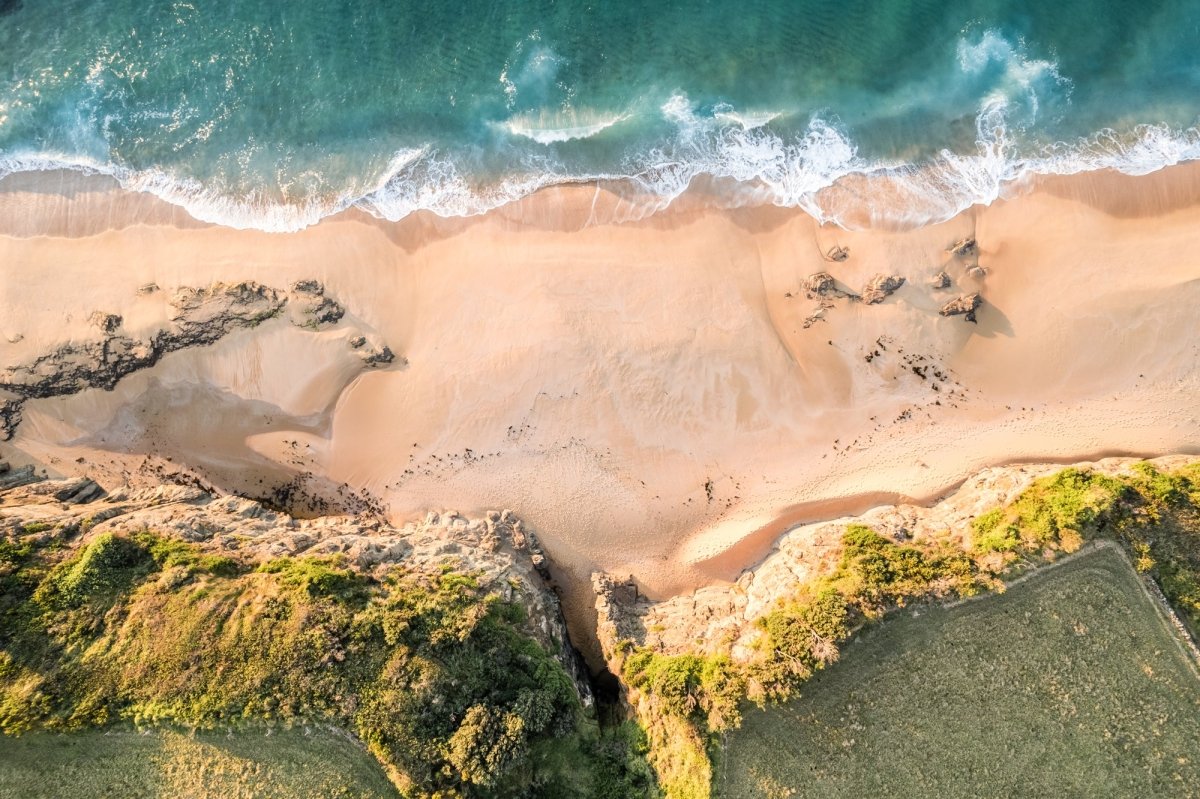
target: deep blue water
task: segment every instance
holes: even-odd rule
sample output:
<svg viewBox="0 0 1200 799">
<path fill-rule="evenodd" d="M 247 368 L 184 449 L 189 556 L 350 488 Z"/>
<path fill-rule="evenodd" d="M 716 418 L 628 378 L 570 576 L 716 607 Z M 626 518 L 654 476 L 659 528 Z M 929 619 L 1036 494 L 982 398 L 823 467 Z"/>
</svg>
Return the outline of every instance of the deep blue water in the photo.
<svg viewBox="0 0 1200 799">
<path fill-rule="evenodd" d="M 46 2 L 1 0 L 0 5 L 0 172 L 68 166 L 112 174 L 128 187 L 155 192 L 206 220 L 272 229 L 298 228 L 354 203 L 391 220 L 423 207 L 445 215 L 477 213 L 553 182 L 597 180 L 650 204 L 671 199 L 698 176 L 717 176 L 729 203 L 777 203 L 828 216 L 813 192 L 849 173 L 871 173 L 903 185 L 907 219 L 924 222 L 994 198 L 1000 186 L 1030 172 L 1071 172 L 1112 166 L 1136 174 L 1200 155 L 1200 0 L 958 0 L 637 2 L 560 0 L 429 2 L 362 0 L 303 2 L 108 0 Z"/>
</svg>

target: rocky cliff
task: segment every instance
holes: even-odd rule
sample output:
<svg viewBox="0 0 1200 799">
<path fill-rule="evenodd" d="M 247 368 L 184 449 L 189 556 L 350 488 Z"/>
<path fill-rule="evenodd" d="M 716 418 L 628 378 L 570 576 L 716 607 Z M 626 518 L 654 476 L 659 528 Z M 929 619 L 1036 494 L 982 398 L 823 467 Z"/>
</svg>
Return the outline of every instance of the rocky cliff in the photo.
<svg viewBox="0 0 1200 799">
<path fill-rule="evenodd" d="M 166 485 L 148 489 L 118 488 L 109 493 L 90 479 L 40 480 L 32 470 L 8 470 L 10 488 L 0 488 L 0 536 L 40 544 L 60 544 L 74 549 L 106 533 L 134 533 L 145 530 L 194 544 L 210 554 L 237 556 L 238 561 L 256 563 L 286 556 L 342 556 L 347 563 L 363 573 L 382 573 L 395 564 L 415 572 L 436 573 L 445 568 L 475 574 L 482 588 L 525 608 L 527 632 L 556 655 L 573 679 L 584 705 L 591 703 L 590 681 L 569 639 L 557 596 L 548 588 L 545 558 L 535 535 L 510 510 L 494 511 L 473 519 L 451 511 L 428 514 L 423 520 L 398 527 L 373 514 L 327 516 L 301 520 L 240 497 L 215 495 L 194 486 Z"/>
<path fill-rule="evenodd" d="M 749 658 L 755 641 L 762 633 L 754 622 L 770 611 L 779 599 L 795 594 L 798 588 L 832 572 L 840 559 L 843 533 L 849 523 L 863 524 L 900 543 L 928 544 L 945 543 L 961 549 L 970 549 L 973 518 L 1014 499 L 1037 479 L 1062 470 L 1061 463 L 996 467 L 979 472 L 931 506 L 891 505 L 877 507 L 859 516 L 799 525 L 785 533 L 761 562 L 743 572 L 734 584 L 710 586 L 656 603 L 641 595 L 634 584 L 615 575 L 593 574 L 593 586 L 597 595 L 598 633 L 605 656 L 613 663 L 624 641 L 667 655 L 684 653 L 727 654 L 736 660 Z M 1107 474 L 1125 473 L 1137 459 L 1111 458 L 1078 465 Z M 1170 456 L 1150 461 L 1161 469 L 1172 469 L 1193 460 L 1184 456 Z"/>
</svg>

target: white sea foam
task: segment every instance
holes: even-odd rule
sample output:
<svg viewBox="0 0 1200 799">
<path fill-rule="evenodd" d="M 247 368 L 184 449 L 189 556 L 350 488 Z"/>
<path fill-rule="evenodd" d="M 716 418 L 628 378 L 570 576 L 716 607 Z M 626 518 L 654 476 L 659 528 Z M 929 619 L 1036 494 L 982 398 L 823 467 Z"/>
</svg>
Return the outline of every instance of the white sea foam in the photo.
<svg viewBox="0 0 1200 799">
<path fill-rule="evenodd" d="M 186 209 L 198 219 L 237 228 L 292 232 L 353 206 L 393 221 L 422 210 L 447 217 L 480 214 L 553 184 L 602 182 L 630 198 L 633 216 L 663 209 L 702 176 L 734 184 L 727 203 L 764 203 L 801 208 L 820 220 L 848 226 L 862 222 L 917 225 L 945 220 L 973 205 L 990 203 L 1032 175 L 1072 174 L 1106 168 L 1137 176 L 1200 157 L 1200 129 L 1145 124 L 1125 131 L 1103 130 L 1084 138 L 1035 148 L 1021 133 L 1050 108 L 1069 99 L 1071 87 L 1052 62 L 1029 57 L 1020 47 L 989 31 L 960 42 L 956 56 L 962 79 L 978 89 L 975 147 L 967 152 L 943 151 L 917 165 L 866 159 L 834 116 L 814 115 L 799 133 L 784 134 L 772 123 L 779 115 L 719 105 L 705 110 L 679 91 L 657 104 L 657 112 L 606 114 L 588 111 L 518 114 L 501 123 L 509 133 L 542 145 L 597 136 L 621 123 L 660 131 L 655 144 L 602 172 L 579 171 L 554 160 L 554 149 L 526 147 L 507 177 L 482 180 L 455 152 L 431 147 L 403 149 L 395 153 L 377 175 L 338 192 L 322 189 L 320 173 L 280 179 L 275 197 L 230 192 L 157 170 L 136 170 L 112 164 L 107 158 L 27 151 L 0 156 L 0 177 L 13 172 L 60 169 L 113 176 L 125 189 L 147 192 Z M 534 45 L 522 60 L 520 78 L 537 88 L 555 68 L 553 54 Z M 853 192 L 836 191 L 849 176 L 880 184 L 888 201 L 879 208 L 865 208 L 876 193 L 857 184 Z M 80 152 L 103 152 L 102 141 L 80 141 Z M 293 183 L 300 201 L 284 202 Z M 80 131 L 95 130 L 94 121 L 80 120 Z"/>
<path fill-rule="evenodd" d="M 629 114 L 602 114 L 586 111 L 560 111 L 550 112 L 543 111 L 536 113 L 523 114 L 512 117 L 503 125 L 508 132 L 531 140 L 541 144 L 551 144 L 591 138 L 629 118 Z"/>
<path fill-rule="evenodd" d="M 736 125 L 744 130 L 752 130 L 763 127 L 785 115 L 781 112 L 775 111 L 762 111 L 748 110 L 738 111 L 728 104 L 721 104 L 714 109 L 713 115 L 715 119 Z"/>
</svg>

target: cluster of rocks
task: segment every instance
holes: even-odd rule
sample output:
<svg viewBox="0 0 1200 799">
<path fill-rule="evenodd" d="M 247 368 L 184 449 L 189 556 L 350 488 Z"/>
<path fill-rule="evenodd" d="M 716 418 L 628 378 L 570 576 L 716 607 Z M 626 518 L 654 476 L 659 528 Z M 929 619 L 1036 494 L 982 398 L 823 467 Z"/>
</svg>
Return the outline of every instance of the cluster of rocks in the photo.
<svg viewBox="0 0 1200 799">
<path fill-rule="evenodd" d="M 834 306 L 832 299 L 847 299 L 869 305 L 882 303 L 906 283 L 904 276 L 893 274 L 875 274 L 857 294 L 841 288 L 834 276 L 825 270 L 808 276 L 802 284 L 807 298 L 820 300 L 818 307 L 804 319 L 803 327 L 808 328 L 825 318 L 826 312 Z M 983 301 L 979 292 L 959 296 L 943 304 L 939 311 L 941 317 L 962 316 L 969 322 L 977 322 L 976 313 Z M 946 251 L 956 258 L 970 258 L 978 254 L 978 246 L 974 237 L 967 237 L 954 242 Z M 932 278 L 929 284 L 933 290 L 945 290 L 951 288 L 953 282 L 949 273 L 943 269 Z M 836 246 L 825 253 L 826 260 L 841 262 L 850 257 L 848 248 Z M 976 263 L 966 267 L 967 274 L 976 277 L 982 277 L 983 269 Z"/>
<path fill-rule="evenodd" d="M 26 400 L 68 395 L 92 388 L 112 390 L 125 375 L 154 366 L 164 355 L 186 348 L 210 345 L 237 330 L 254 327 L 289 310 L 292 323 L 313 330 L 339 322 L 346 313 L 317 280 L 303 280 L 285 291 L 250 281 L 229 284 L 219 283 L 204 287 L 180 287 L 169 297 L 170 323 L 146 335 L 126 333 L 122 316 L 97 310 L 89 319 L 99 337 L 78 341 L 67 341 L 25 363 L 0 370 L 0 439 L 9 440 L 20 422 L 22 405 Z M 388 347 L 367 347 L 366 337 L 358 337 L 356 346 L 365 365 L 372 367 L 390 363 L 396 358 Z M 159 292 L 157 285 L 149 284 L 138 291 L 143 295 Z"/>
</svg>

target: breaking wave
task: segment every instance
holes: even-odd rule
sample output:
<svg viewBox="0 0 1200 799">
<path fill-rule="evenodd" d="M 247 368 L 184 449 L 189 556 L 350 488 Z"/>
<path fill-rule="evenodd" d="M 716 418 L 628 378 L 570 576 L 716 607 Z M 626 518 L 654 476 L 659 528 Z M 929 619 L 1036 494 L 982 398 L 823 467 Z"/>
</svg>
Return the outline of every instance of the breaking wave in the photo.
<svg viewBox="0 0 1200 799">
<path fill-rule="evenodd" d="M 643 98 L 620 113 L 564 110 L 519 112 L 486 124 L 487 141 L 455 146 L 435 141 L 353 161 L 381 165 L 373 175 L 333 176 L 312 169 L 293 179 L 297 190 L 241 190 L 159 169 L 135 169 L 106 158 L 29 150 L 0 155 L 0 177 L 19 172 L 64 169 L 111 176 L 126 190 L 149 193 L 209 223 L 279 232 L 299 230 L 352 207 L 393 222 L 421 210 L 446 217 L 478 215 L 556 184 L 597 184 L 615 192 L 646 214 L 664 208 L 701 178 L 720 185 L 712 200 L 725 206 L 766 204 L 803 209 L 820 221 L 850 227 L 871 224 L 914 226 L 943 221 L 974 205 L 990 203 L 1030 177 L 1110 169 L 1135 176 L 1200 157 L 1200 129 L 1156 124 L 1104 130 L 1073 140 L 1041 144 L 1028 132 L 1040 130 L 1044 119 L 1069 105 L 1073 87 L 1051 61 L 1034 59 L 992 30 L 958 42 L 955 69 L 932 90 L 975 103 L 974 145 L 946 149 L 906 162 L 867 157 L 836 115 L 822 111 L 805 119 L 792 112 L 739 109 L 728 103 L 700 104 L 678 91 L 656 101 Z M 517 76 L 525 94 L 554 77 L 558 62 L 550 51 L 537 50 L 538 58 Z M 92 133 L 84 152 L 106 152 L 88 119 L 79 121 L 80 135 Z M 585 163 L 604 163 L 605 169 L 583 168 Z M 330 155 L 328 164 L 345 163 Z"/>
</svg>

